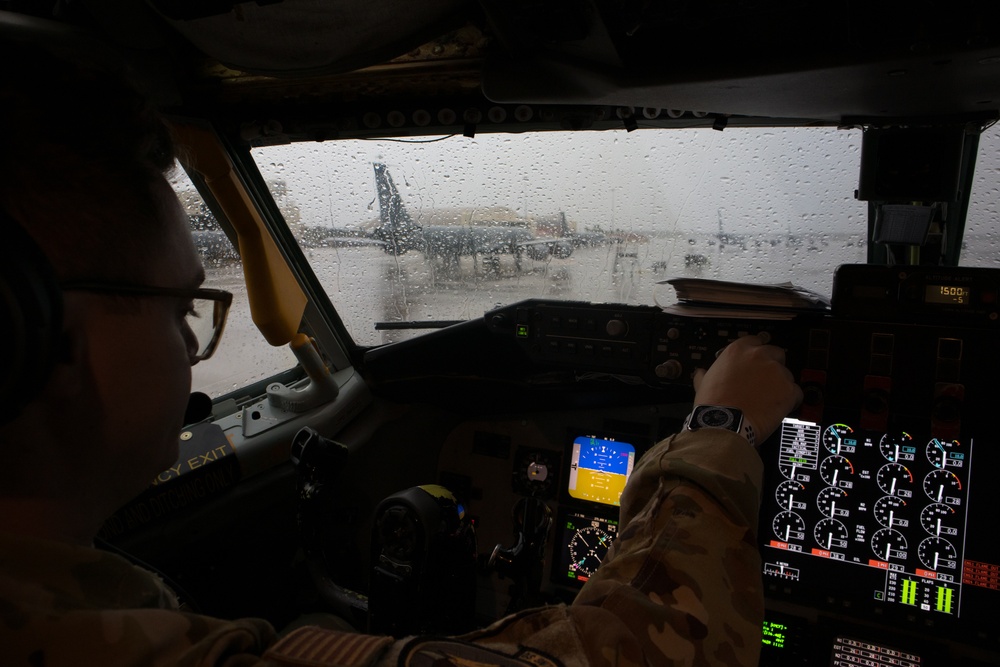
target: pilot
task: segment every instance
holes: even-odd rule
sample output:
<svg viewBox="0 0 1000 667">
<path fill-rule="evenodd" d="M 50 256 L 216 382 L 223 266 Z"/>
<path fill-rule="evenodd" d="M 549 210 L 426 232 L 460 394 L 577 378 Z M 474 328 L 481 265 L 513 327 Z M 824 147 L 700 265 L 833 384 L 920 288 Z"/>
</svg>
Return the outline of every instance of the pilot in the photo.
<svg viewBox="0 0 1000 667">
<path fill-rule="evenodd" d="M 696 404 L 741 409 L 745 426 L 738 433 L 713 422 L 695 425 L 656 445 L 638 463 L 621 499 L 621 534 L 610 555 L 572 604 L 525 611 L 462 638 L 389 638 L 303 627 L 281 636 L 263 619 L 215 619 L 182 612 L 173 593 L 157 576 L 93 545 L 104 520 L 174 462 L 190 386 L 191 366 L 212 353 L 188 326 L 189 307 L 203 276 L 184 215 L 163 174 L 173 166 L 174 150 L 168 132 L 149 106 L 117 79 L 38 55 L 0 53 L 0 112 L 5 130 L 0 165 L 0 327 L 21 337 L 5 347 L 0 381 L 0 661 L 5 667 L 79 665 L 524 665 L 757 664 L 763 613 L 760 566 L 755 537 L 763 465 L 755 448 L 802 399 L 778 349 L 749 336 L 728 345 L 709 370 L 695 375 Z"/>
</svg>

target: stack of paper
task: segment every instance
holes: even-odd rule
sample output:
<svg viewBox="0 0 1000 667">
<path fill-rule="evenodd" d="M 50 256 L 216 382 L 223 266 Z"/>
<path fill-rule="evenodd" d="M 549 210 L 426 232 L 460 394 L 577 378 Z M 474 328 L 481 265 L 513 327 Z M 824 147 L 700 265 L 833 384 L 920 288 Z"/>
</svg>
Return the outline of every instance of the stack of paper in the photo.
<svg viewBox="0 0 1000 667">
<path fill-rule="evenodd" d="M 790 318 L 801 312 L 822 312 L 830 310 L 830 301 L 825 296 L 790 283 L 760 285 L 696 278 L 672 278 L 658 283 L 671 285 L 676 290 L 678 305 L 665 307 L 665 311 L 688 315 L 720 316 L 719 309 L 725 309 L 725 317 Z"/>
</svg>

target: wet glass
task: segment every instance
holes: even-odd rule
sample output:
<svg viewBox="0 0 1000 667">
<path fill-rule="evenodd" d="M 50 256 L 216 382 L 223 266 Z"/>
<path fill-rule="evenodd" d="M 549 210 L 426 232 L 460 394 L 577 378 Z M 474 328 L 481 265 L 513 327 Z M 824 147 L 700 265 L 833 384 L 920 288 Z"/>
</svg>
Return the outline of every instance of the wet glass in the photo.
<svg viewBox="0 0 1000 667">
<path fill-rule="evenodd" d="M 238 253 L 221 228 L 183 169 L 178 165 L 171 174 L 170 181 L 188 218 L 193 240 L 206 273 L 205 286 L 224 290 L 233 294 L 233 302 L 228 314 L 224 333 L 212 358 L 208 363 L 200 363 L 192 368 L 192 390 L 203 392 L 215 398 L 225 395 L 261 380 L 271 377 L 294 366 L 296 362 L 288 347 L 272 347 L 258 331 L 252 320 L 242 264 Z M 203 315 L 214 311 L 195 306 Z M 208 320 L 201 318 L 195 324 L 204 325 Z"/>
<path fill-rule="evenodd" d="M 867 206 L 855 199 L 862 132 L 829 128 L 749 128 L 662 130 L 645 128 L 635 131 L 547 132 L 444 137 L 433 140 L 345 140 L 254 148 L 253 155 L 286 220 L 343 321 L 359 345 L 376 345 L 418 335 L 434 324 L 480 317 L 489 309 L 534 297 L 639 305 L 666 305 L 677 300 L 664 279 L 686 276 L 761 283 L 790 282 L 829 296 L 836 265 L 866 261 Z"/>
<path fill-rule="evenodd" d="M 997 221 L 1000 217 L 1000 181 L 997 177 L 1000 173 L 1000 125 L 995 124 L 982 133 L 980 140 L 979 151 L 967 215 L 967 221 L 961 249 L 960 264 L 970 266 L 1000 268 L 1000 229 L 997 225 Z"/>
</svg>

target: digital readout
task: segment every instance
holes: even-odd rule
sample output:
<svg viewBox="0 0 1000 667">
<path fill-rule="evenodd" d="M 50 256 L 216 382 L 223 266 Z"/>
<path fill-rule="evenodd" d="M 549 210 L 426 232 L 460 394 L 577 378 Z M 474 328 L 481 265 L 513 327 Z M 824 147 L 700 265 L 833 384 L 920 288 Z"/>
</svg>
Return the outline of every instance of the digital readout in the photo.
<svg viewBox="0 0 1000 667">
<path fill-rule="evenodd" d="M 622 491 L 634 465 L 635 449 L 631 444 L 597 437 L 583 436 L 575 438 L 573 443 L 569 475 L 568 492 L 573 498 L 611 505 L 619 505 Z"/>
<path fill-rule="evenodd" d="M 949 285 L 926 285 L 925 290 L 925 302 L 931 303 L 946 304 L 968 305 L 970 303 L 971 289 L 965 286 Z"/>
</svg>

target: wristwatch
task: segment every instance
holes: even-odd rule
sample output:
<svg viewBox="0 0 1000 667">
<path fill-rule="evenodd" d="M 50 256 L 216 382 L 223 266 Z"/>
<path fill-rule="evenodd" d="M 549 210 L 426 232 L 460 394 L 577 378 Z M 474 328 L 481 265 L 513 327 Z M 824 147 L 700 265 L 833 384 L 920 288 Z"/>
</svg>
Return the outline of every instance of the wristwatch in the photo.
<svg viewBox="0 0 1000 667">
<path fill-rule="evenodd" d="M 717 428 L 732 431 L 741 435 L 748 441 L 751 446 L 756 446 L 756 440 L 754 431 L 748 421 L 744 420 L 742 411 L 738 408 L 712 405 L 696 405 L 687 418 L 685 428 L 690 431 L 694 431 L 704 428 Z"/>
</svg>

